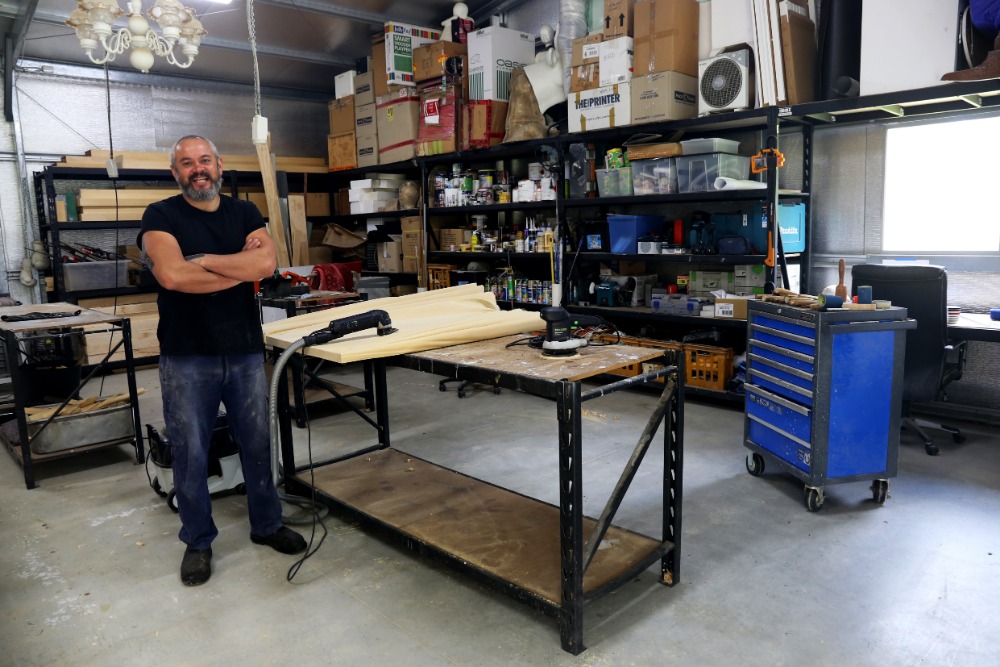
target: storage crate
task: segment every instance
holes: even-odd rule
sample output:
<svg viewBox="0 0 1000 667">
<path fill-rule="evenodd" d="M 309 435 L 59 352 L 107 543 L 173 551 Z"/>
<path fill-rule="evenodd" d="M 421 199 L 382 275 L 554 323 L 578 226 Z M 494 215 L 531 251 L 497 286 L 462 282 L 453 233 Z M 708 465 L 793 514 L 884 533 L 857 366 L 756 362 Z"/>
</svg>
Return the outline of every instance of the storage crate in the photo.
<svg viewBox="0 0 1000 667">
<path fill-rule="evenodd" d="M 683 156 L 675 158 L 677 163 L 678 189 L 680 193 L 713 191 L 715 180 L 720 177 L 738 179 L 747 179 L 749 172 L 750 159 L 745 156 L 720 153 L 699 155 Z"/>
<path fill-rule="evenodd" d="M 607 344 L 619 344 L 640 347 L 647 347 L 674 351 L 673 363 L 676 363 L 676 355 L 682 352 L 684 346 L 683 343 L 645 338 L 625 336 L 618 336 L 611 334 L 597 334 L 592 339 L 594 343 Z M 663 368 L 663 364 L 655 362 L 642 362 L 641 364 L 635 363 L 607 372 L 610 374 L 628 377 L 634 376 Z M 661 378 L 653 381 L 661 385 L 664 380 Z"/>
<path fill-rule="evenodd" d="M 129 264 L 128 260 L 117 260 L 113 261 L 101 261 L 70 263 L 63 264 L 64 288 L 67 292 L 90 290 L 122 288 L 128 285 L 127 269 Z"/>
<path fill-rule="evenodd" d="M 665 218 L 661 216 L 639 215 L 607 215 L 610 252 L 615 253 L 638 254 L 638 238 L 654 234 L 660 234 L 664 233 Z"/>
<path fill-rule="evenodd" d="M 717 138 L 698 138 L 680 141 L 683 155 L 692 155 L 712 153 L 723 153 L 738 154 L 739 141 Z"/>
<path fill-rule="evenodd" d="M 458 269 L 457 265 L 443 264 L 427 264 L 428 280 L 428 290 L 433 290 L 446 288 L 451 286 L 451 272 Z"/>
<path fill-rule="evenodd" d="M 629 196 L 633 194 L 632 170 L 630 166 L 616 169 L 596 169 L 598 188 L 599 197 Z"/>
<path fill-rule="evenodd" d="M 704 388 L 724 392 L 733 374 L 733 360 L 734 356 L 732 348 L 684 344 L 686 381 L 687 386 Z"/>
<path fill-rule="evenodd" d="M 673 194 L 678 192 L 676 164 L 674 158 L 658 158 L 631 161 L 633 192 L 636 195 L 661 194 Z"/>
</svg>

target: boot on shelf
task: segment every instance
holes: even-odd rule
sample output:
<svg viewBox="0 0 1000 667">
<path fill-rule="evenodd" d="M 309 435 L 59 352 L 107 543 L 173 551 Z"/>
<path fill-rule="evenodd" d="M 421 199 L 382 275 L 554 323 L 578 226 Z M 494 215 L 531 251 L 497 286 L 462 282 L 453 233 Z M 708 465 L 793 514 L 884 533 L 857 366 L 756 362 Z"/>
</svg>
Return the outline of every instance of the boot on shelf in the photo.
<svg viewBox="0 0 1000 667">
<path fill-rule="evenodd" d="M 940 78 L 944 81 L 970 81 L 983 80 L 995 78 L 1000 78 L 1000 35 L 998 35 L 994 41 L 993 48 L 987 55 L 984 61 L 976 67 L 957 71 L 945 74 Z"/>
</svg>

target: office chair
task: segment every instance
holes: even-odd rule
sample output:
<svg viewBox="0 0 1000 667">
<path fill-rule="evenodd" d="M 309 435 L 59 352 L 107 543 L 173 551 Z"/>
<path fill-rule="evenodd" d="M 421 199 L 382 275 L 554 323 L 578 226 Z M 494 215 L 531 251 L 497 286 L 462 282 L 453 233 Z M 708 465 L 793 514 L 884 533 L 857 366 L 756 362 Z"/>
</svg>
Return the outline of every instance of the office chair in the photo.
<svg viewBox="0 0 1000 667">
<path fill-rule="evenodd" d="M 917 328 L 907 332 L 904 369 L 902 419 L 901 426 L 915 431 L 924 443 L 927 454 L 936 455 L 940 451 L 923 428 L 934 428 L 950 432 L 955 443 L 964 442 L 965 438 L 956 427 L 914 418 L 909 411 L 912 403 L 933 401 L 941 396 L 946 400 L 945 385 L 962 377 L 965 360 L 965 340 L 952 346 L 947 338 L 947 273 L 941 266 L 863 264 L 852 267 L 852 293 L 856 295 L 858 285 L 871 285 L 874 300 L 890 300 L 893 306 L 907 307 L 908 317 L 917 320 Z"/>
</svg>

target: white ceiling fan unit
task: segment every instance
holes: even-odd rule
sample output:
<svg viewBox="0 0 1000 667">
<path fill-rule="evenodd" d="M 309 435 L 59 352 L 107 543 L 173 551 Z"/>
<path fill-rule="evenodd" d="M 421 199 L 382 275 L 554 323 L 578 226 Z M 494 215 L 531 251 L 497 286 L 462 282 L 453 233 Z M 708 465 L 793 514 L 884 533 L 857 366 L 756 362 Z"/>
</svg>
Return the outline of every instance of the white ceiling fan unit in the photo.
<svg viewBox="0 0 1000 667">
<path fill-rule="evenodd" d="M 715 112 L 751 109 L 754 104 L 753 77 L 751 68 L 752 56 L 749 48 L 727 52 L 699 61 L 699 85 L 698 112 L 701 116 Z"/>
</svg>

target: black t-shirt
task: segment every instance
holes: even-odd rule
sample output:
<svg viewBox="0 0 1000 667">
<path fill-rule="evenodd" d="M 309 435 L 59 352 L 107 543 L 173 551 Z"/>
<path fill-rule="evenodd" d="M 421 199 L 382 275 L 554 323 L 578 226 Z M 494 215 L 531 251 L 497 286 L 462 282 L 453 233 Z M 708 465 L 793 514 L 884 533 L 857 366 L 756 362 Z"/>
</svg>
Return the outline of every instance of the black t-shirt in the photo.
<svg viewBox="0 0 1000 667">
<path fill-rule="evenodd" d="M 263 351 L 263 335 L 252 282 L 244 282 L 231 288 L 210 294 L 189 294 L 158 287 L 159 322 L 157 332 L 161 353 L 178 355 L 255 353 Z M 266 225 L 259 211 L 252 203 L 223 196 L 216 212 L 205 212 L 190 205 L 181 194 L 148 206 L 143 216 L 141 230 L 136 242 L 141 246 L 143 234 L 148 231 L 164 231 L 175 237 L 184 256 L 200 253 L 215 254 L 233 254 L 241 251 L 248 235 Z"/>
</svg>

